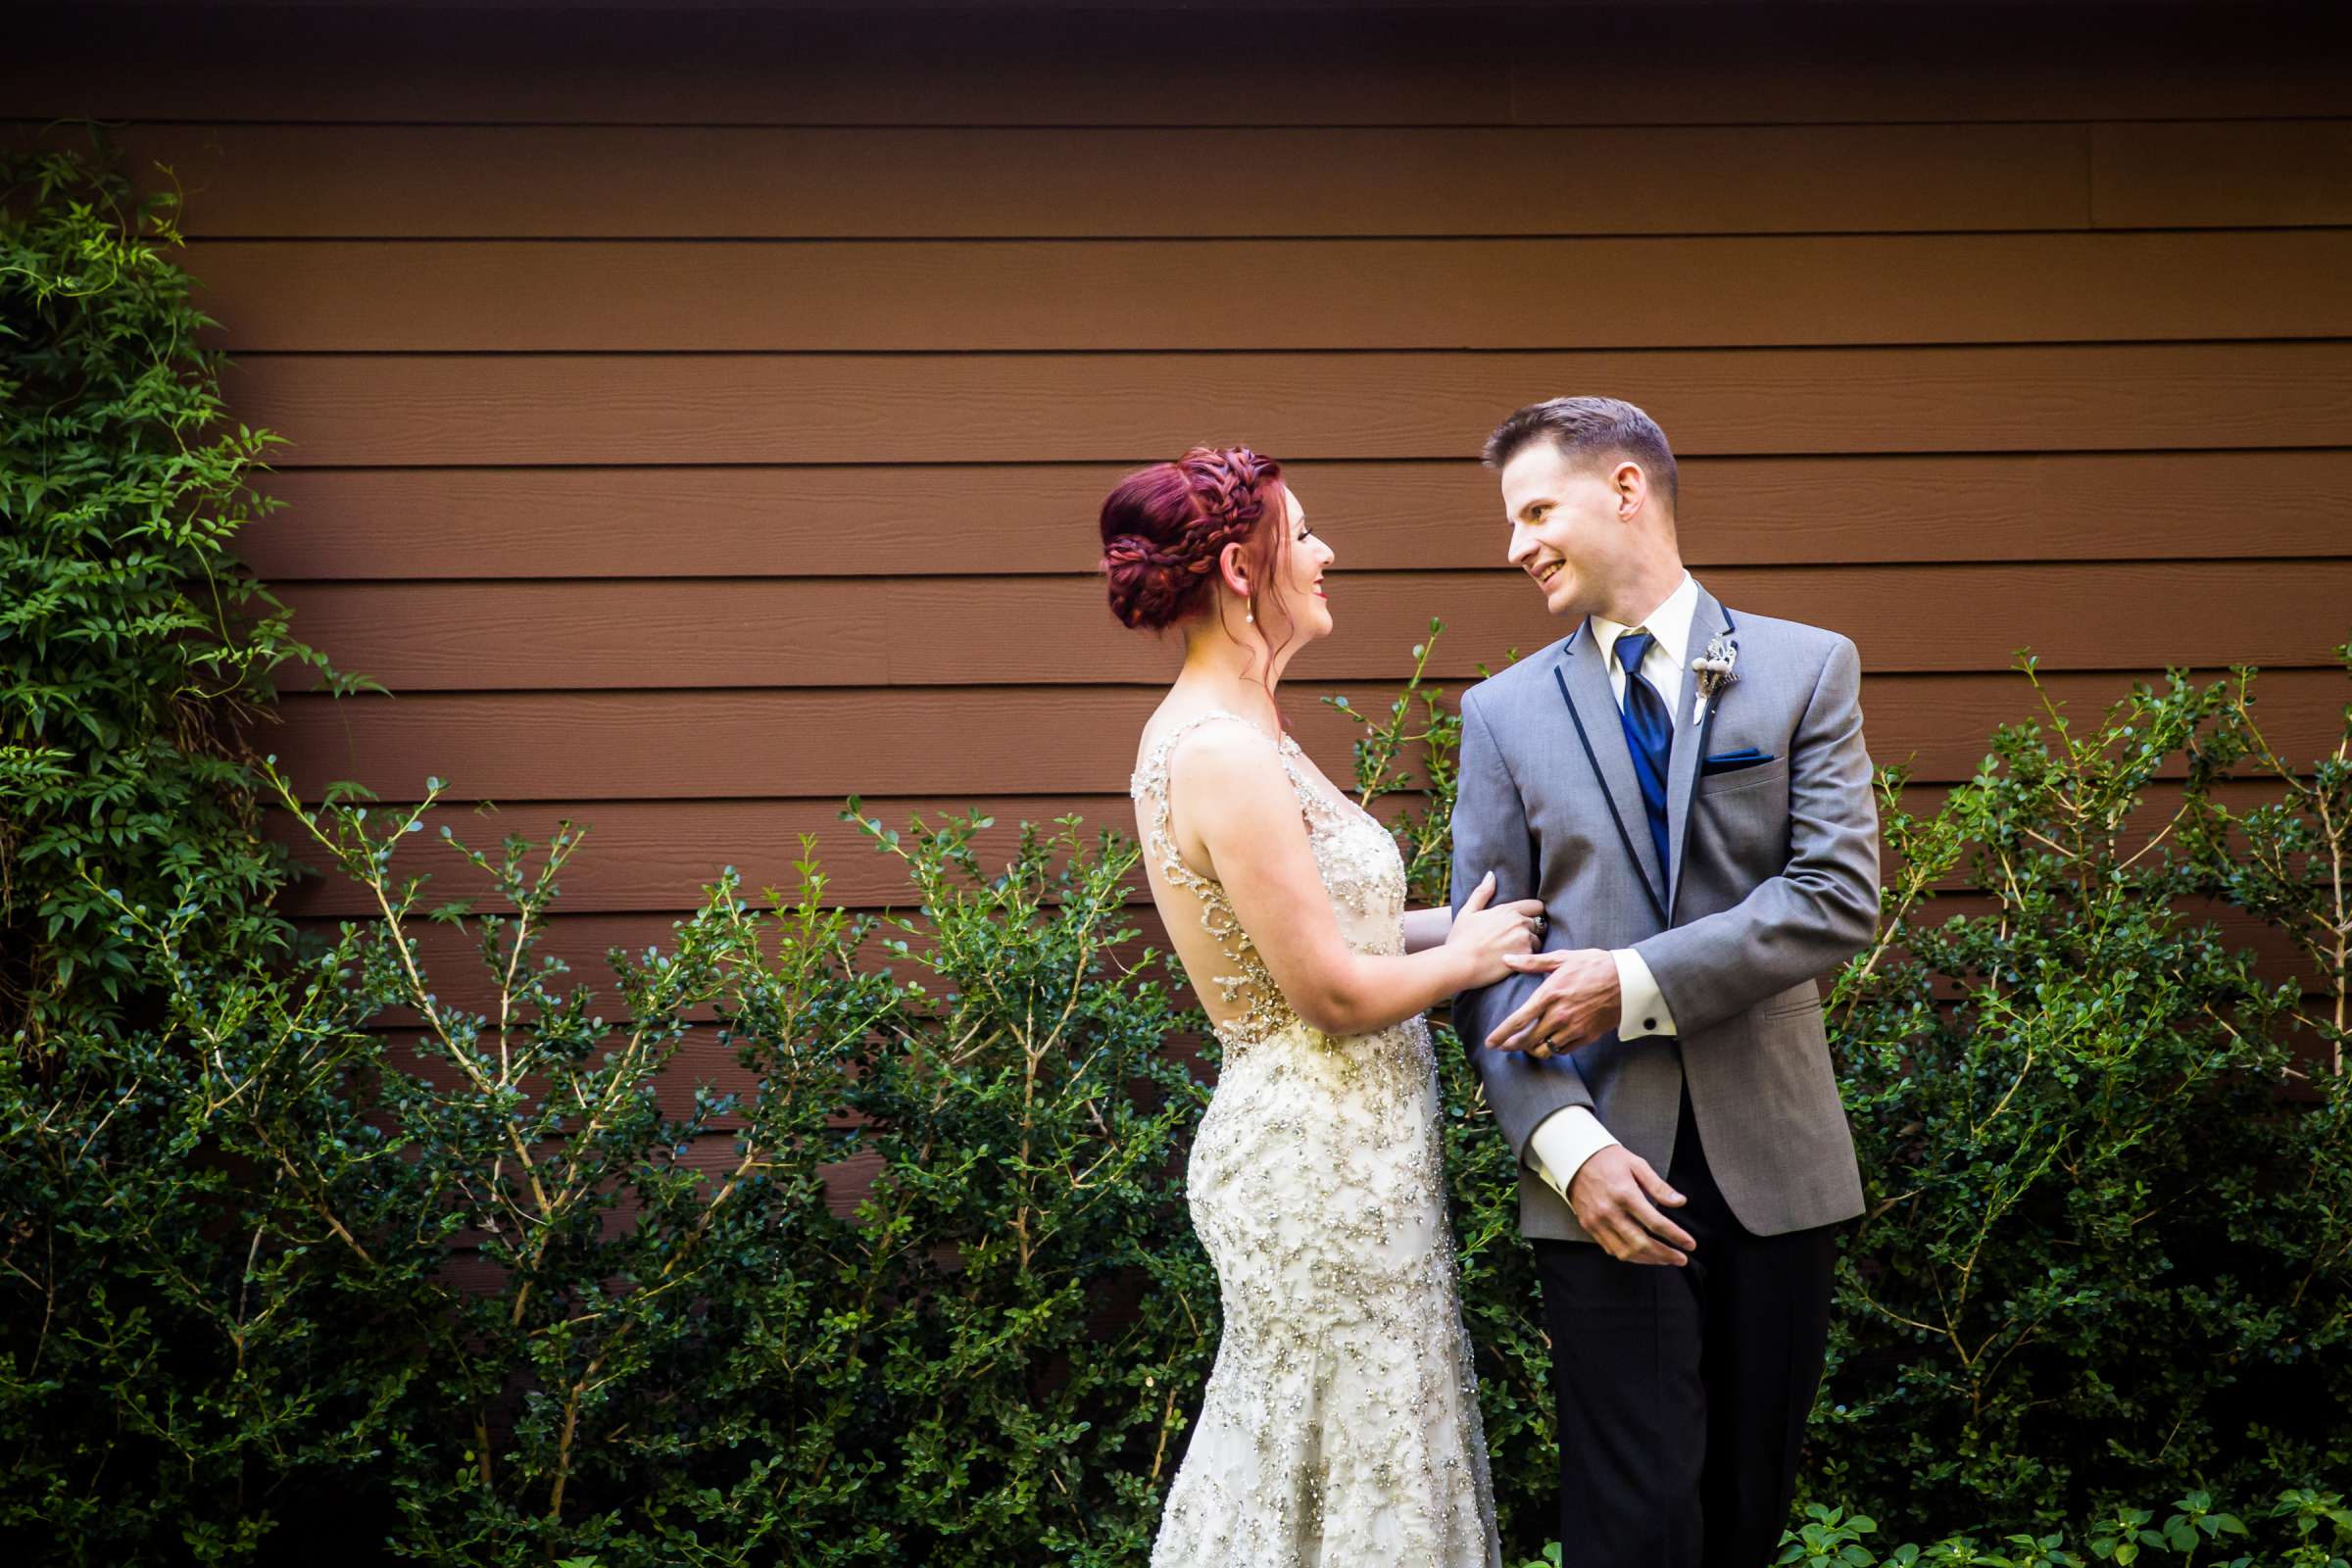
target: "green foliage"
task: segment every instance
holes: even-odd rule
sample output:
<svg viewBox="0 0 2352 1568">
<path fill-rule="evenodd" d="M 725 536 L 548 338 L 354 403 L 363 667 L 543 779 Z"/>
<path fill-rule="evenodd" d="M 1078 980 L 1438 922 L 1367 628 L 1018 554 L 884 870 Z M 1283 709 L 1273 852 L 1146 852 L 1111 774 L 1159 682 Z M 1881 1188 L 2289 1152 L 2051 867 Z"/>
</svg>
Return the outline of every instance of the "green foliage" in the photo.
<svg viewBox="0 0 2352 1568">
<path fill-rule="evenodd" d="M 1783 1568 L 2086 1568 L 2091 1561 L 2191 1568 L 2202 1558 L 2213 1568 L 2352 1568 L 2352 1514 L 2338 1494 L 2306 1488 L 2284 1492 L 2249 1525 L 2243 1518 L 2216 1507 L 2211 1494 L 2196 1490 L 2178 1499 L 2160 1526 L 2152 1509 L 2117 1508 L 2070 1537 L 2067 1532 L 2016 1533 L 1987 1544 L 1971 1535 L 1953 1535 L 1926 1545 L 1906 1544 L 1880 1552 L 1872 1543 L 1881 1526 L 1869 1515 L 1814 1502 L 1784 1536 L 1776 1562 Z M 1558 1568 L 1564 1558 L 1558 1542 L 1521 1568 Z"/>
<path fill-rule="evenodd" d="M 2314 1008 L 2305 1012 L 2292 997 L 2283 999 L 2294 1021 L 2324 1046 L 2330 1071 L 2341 1074 L 2347 1030 L 2352 1030 L 2352 709 L 2346 709 L 2346 732 L 2332 752 L 2304 769 L 2273 749 L 2254 712 L 2253 670 L 2243 668 L 2205 697 L 2216 718 L 2198 737 L 2190 756 L 2189 807 L 2180 819 L 2186 857 L 2207 896 L 2225 901 L 2284 933 L 2306 966 Z M 2213 791 L 2230 776 L 2257 778 L 2278 796 L 2244 812 L 2232 811 Z M 2333 650 L 2339 662 L 2352 672 L 2352 641 Z"/>
<path fill-rule="evenodd" d="M 1830 1370 L 1813 1427 L 1807 1494 L 1906 1511 L 1932 1528 L 2033 1528 L 2098 1509 L 2156 1479 L 2243 1490 L 2342 1471 L 2352 1460 L 2352 1087 L 2328 1062 L 2341 1047 L 2347 783 L 2343 749 L 2301 781 L 2253 740 L 2248 671 L 2218 687 L 2141 687 L 2087 729 L 2048 707 L 2040 723 L 2002 728 L 1981 772 L 1927 816 L 1904 811 L 1890 774 L 1882 817 L 1893 872 L 1877 946 L 1843 971 L 1831 1001 L 1832 1028 L 1871 1207 L 1844 1252 Z M 2266 973 L 2211 924 L 2213 893 L 2267 920 L 2334 936 L 2302 945 L 2321 964 L 2299 984 Z M 2215 793 L 2230 763 L 2261 755 L 2291 804 L 2233 815 Z"/>
<path fill-rule="evenodd" d="M 246 481 L 274 436 L 226 423 L 217 383 L 222 360 L 197 336 L 211 321 L 189 305 L 190 281 L 168 255 L 178 246 L 175 192 L 136 196 L 105 159 L 43 149 L 0 156 L 0 1038 L 46 1051 L 62 1028 L 113 1023 L 133 1005 L 135 957 L 115 937 L 102 889 L 162 908 L 181 872 L 204 873 L 202 940 L 223 948 L 282 947 L 287 931 L 269 905 L 284 874 L 281 855 L 259 835 L 246 737 L 272 703 L 271 671 L 290 661 L 325 664 L 289 635 L 286 611 L 243 571 L 229 548 L 237 529 L 262 509 Z"/>
<path fill-rule="evenodd" d="M 1184 1138 L 1206 1093 L 1167 1047 L 1192 1027 L 1126 916 L 1131 844 L 1027 829 L 1010 866 L 984 868 L 970 846 L 984 819 L 868 833 L 906 863 L 916 905 L 887 926 L 829 907 L 812 862 L 796 896 L 751 905 L 727 872 L 664 951 L 612 952 L 612 1016 L 540 951 L 577 832 L 487 853 L 462 847 L 499 909 L 478 918 L 403 872 L 400 854 L 436 801 L 374 812 L 349 789 L 307 807 L 269 771 L 289 813 L 379 910 L 310 959 L 219 958 L 204 941 L 200 888 L 157 912 L 117 902 L 118 935 L 170 1005 L 157 1029 L 67 1036 L 61 1072 L 0 1074 L 0 1206 L 21 1217 L 6 1253 L 0 1429 L 0 1523 L 79 1563 L 238 1560 L 332 1514 L 333 1536 L 442 1563 L 525 1564 L 576 1553 L 618 1564 L 1134 1562 L 1215 1344 L 1214 1287 L 1174 1186 Z M 417 933 L 437 918 L 472 939 L 480 976 L 437 987 Z M 706 1064 L 731 1054 L 733 1088 L 681 1084 L 676 1058 L 692 1043 Z M 854 1215 L 836 1211 L 827 1193 L 863 1174 L 871 1189 Z"/>
<path fill-rule="evenodd" d="M 2179 1499 L 2159 1527 L 2152 1509 L 2115 1508 L 2082 1531 L 2067 1531 L 2016 1532 L 1986 1544 L 1974 1535 L 1953 1535 L 1925 1545 L 1906 1544 L 1880 1553 L 1868 1542 L 1880 1529 L 1870 1516 L 1813 1503 L 1784 1539 L 1778 1564 L 1873 1568 L 2084 1568 L 2092 1561 L 2192 1568 L 2202 1559 L 2211 1568 L 2345 1568 L 2345 1553 L 2352 1550 L 2352 1516 L 2336 1494 L 2297 1488 L 2279 1494 L 2269 1509 L 2253 1516 L 2254 1524 L 2216 1506 L 2210 1494 L 2194 1489 Z"/>
</svg>

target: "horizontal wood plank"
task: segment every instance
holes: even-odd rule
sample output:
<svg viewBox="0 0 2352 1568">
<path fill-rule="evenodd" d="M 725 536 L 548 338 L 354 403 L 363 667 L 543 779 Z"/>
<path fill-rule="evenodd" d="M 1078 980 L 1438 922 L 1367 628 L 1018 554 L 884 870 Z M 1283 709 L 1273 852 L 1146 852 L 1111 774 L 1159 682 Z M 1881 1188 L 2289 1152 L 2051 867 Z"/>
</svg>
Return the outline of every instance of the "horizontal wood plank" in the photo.
<svg viewBox="0 0 2352 1568">
<path fill-rule="evenodd" d="M 104 27 L 82 6 L 42 6 L 10 21 L 15 49 L 1 59 L 0 103 L 25 119 L 254 120 L 304 122 L 839 124 L 1260 124 L 1500 123 L 1508 119 L 1507 37 L 1444 15 L 1270 15 L 1251 18 L 1246 67 L 1231 50 L 1172 47 L 1164 20 L 1115 10 L 883 13 L 747 7 L 719 11 L 655 6 L 567 9 L 559 26 L 545 14 L 492 7 L 343 4 L 322 13 L 272 5 L 221 13 L 187 6 L 109 7 Z"/>
<path fill-rule="evenodd" d="M 2092 221 L 2100 228 L 2352 224 L 2352 119 L 2250 122 L 2148 122 L 2091 126 Z"/>
<path fill-rule="evenodd" d="M 1136 735 L 1159 694 L 1149 688 L 970 688 L 901 692 L 875 690 L 420 695 L 389 700 L 293 696 L 280 703 L 280 725 L 260 738 L 313 797 L 329 779 L 359 779 L 389 799 L 416 799 L 428 773 L 450 780 L 456 801 L 766 799 L 905 795 L 979 799 L 1005 793 L 1109 793 L 1125 789 Z M 2017 673 L 1865 675 L 1862 696 L 1870 752 L 1881 764 L 1910 763 L 1921 782 L 1950 782 L 1974 775 L 1994 726 L 2026 720 L 2037 711 L 2031 690 Z M 2340 670 L 2284 670 L 2266 673 L 2257 685 L 2268 734 L 2285 756 L 2314 757 L 2337 745 L 2347 690 Z M 2055 673 L 2043 681 L 2055 700 L 2092 714 L 2122 696 L 2134 677 L 2117 672 Z M 1329 721 L 1314 701 L 1332 686 L 1295 687 L 1285 706 L 1308 749 L 1335 769 L 1348 764 L 1317 726 Z M 1396 689 L 1394 682 L 1338 686 L 1369 712 Z"/>
<path fill-rule="evenodd" d="M 645 800 L 818 798 L 837 806 L 849 794 L 963 802 L 1004 796 L 1111 795 L 1126 789 L 1142 728 L 1163 695 L 1156 687 L 1102 687 L 1090 689 L 985 687 L 914 690 L 448 695 L 354 699 L 295 696 L 281 702 L 282 728 L 263 742 L 282 755 L 299 788 L 312 797 L 331 778 L 361 778 L 389 801 L 419 801 L 427 775 L 447 778 L 455 801 Z M 1293 692 L 1284 708 L 1293 734 L 1335 780 L 1351 778 L 1350 745 L 1361 729 L 1319 699 L 1343 695 L 1368 713 L 1384 713 L 1397 687 L 1389 683 L 1336 683 Z"/>
<path fill-rule="evenodd" d="M 1182 644 L 1120 626 L 1096 576 L 909 577 L 305 584 L 281 590 L 304 640 L 398 692 L 499 690 L 1151 682 L 1171 677 Z M 2054 669 L 2253 663 L 2270 668 L 2316 664 L 2352 629 L 2352 559 L 2320 561 L 1720 568 L 1707 585 L 1738 612 L 1835 624 L 1857 642 L 1866 668 L 1887 672 L 2002 669 L 2025 648 Z M 1435 617 L 1456 630 L 1439 642 L 1432 672 L 1458 678 L 1567 634 L 1525 574 L 1507 567 L 1462 572 L 1351 572 L 1344 551 L 1323 580 L 1338 632 L 1297 653 L 1292 680 L 1365 679 L 1400 667 Z M 289 684 L 310 685 L 313 672 L 288 666 Z"/>
<path fill-rule="evenodd" d="M 287 507 L 250 526 L 238 540 L 243 556 L 266 581 L 698 576 L 956 575 L 1093 571 L 1100 556 L 1095 514 L 1129 464 L 1059 466 L 310 469 L 267 475 L 262 486 Z M 1911 457 L 1698 458 L 1680 465 L 1680 539 L 1692 565 L 2324 556 L 2345 554 L 2352 526 L 2352 450 Z M 1504 544 L 1494 475 L 1471 462 L 1335 462 L 1289 465 L 1287 478 L 1348 571 L 1492 567 Z M 954 549 L 906 551 L 893 541 L 910 519 L 953 518 Z M 2253 494 L 2265 496 L 2260 526 L 2216 529 Z"/>
<path fill-rule="evenodd" d="M 2352 336 L 2352 231 L 1697 238 L 1084 242 L 202 242 L 185 263 L 204 283 L 198 306 L 229 325 L 213 336 L 234 352 L 757 352 L 1675 348 L 2326 338 Z"/>
<path fill-rule="evenodd" d="M 24 117 L 392 122 L 821 124 L 1297 124 L 1564 122 L 1597 124 L 2079 120 L 2338 115 L 2351 55 L 2338 7 L 2302 2 L 2234 7 L 2118 5 L 1835 5 L 1781 4 L 1535 7 L 1253 10 L 1243 70 L 1231 50 L 1172 47 L 1168 22 L 1145 10 L 992 7 L 956 10 L 656 9 L 568 12 L 559 29 L 542 13 L 449 7 L 108 7 L 103 28 L 81 5 L 20 7 L 0 69 L 0 102 Z M 1673 68 L 1610 74 L 1578 67 L 1597 52 Z"/>
<path fill-rule="evenodd" d="M 2352 342 L 2289 344 L 1627 352 L 1623 353 L 760 356 L 247 356 L 222 383 L 236 416 L 288 438 L 275 460 L 284 466 L 666 463 L 1119 461 L 1202 440 L 1241 440 L 1285 459 L 1469 457 L 1513 407 L 1569 390 L 1605 391 L 1641 403 L 1688 455 L 2352 446 Z"/>
<path fill-rule="evenodd" d="M 191 236 L 323 238 L 841 238 L 1745 233 L 2081 228 L 2088 207 L 2083 125 L 2044 124 L 1576 128 L 1446 126 L 1186 128 L 1104 125 L 1040 128 L 197 124 L 132 126 L 123 143 L 135 165 L 170 164 L 189 193 L 181 227 Z M 1209 200 L 1169 200 L 1207 170 L 1248 171 Z M 1554 172 L 1542 202 L 1528 201 L 1528 169 Z M 1645 192 L 1637 208 L 1614 199 L 1627 188 Z"/>
<path fill-rule="evenodd" d="M 566 818 L 586 835 L 563 875 L 564 906 L 576 911 L 669 910 L 692 907 L 703 890 L 732 864 L 744 878 L 744 897 L 760 904 L 768 888 L 797 899 L 803 890 L 795 865 L 805 857 L 804 837 L 811 838 L 826 879 L 826 902 L 851 908 L 919 904 L 903 860 L 877 851 L 858 827 L 842 820 L 840 799 L 788 799 L 776 801 L 612 801 L 507 806 L 485 815 L 464 807 L 437 809 L 395 859 L 396 874 L 433 876 L 433 903 L 475 897 L 479 913 L 499 911 L 495 888 L 438 837 L 446 824 L 459 842 L 489 850 L 495 859 L 499 841 L 511 833 L 544 846 Z M 862 803 L 865 814 L 897 830 L 977 808 L 995 813 L 997 823 L 977 840 L 984 863 L 1000 867 L 1014 852 L 1021 822 L 1049 823 L 1073 811 L 1087 818 L 1089 835 L 1107 828 L 1132 837 L 1136 828 L 1130 802 L 1122 793 L 1056 796 L 890 798 Z M 306 880 L 290 894 L 287 906 L 295 914 L 358 917 L 374 912 L 372 898 L 360 886 L 338 876 Z M 299 829 L 280 812 L 270 823 L 270 836 L 293 846 L 307 864 L 324 866 L 322 853 L 295 837 Z"/>
<path fill-rule="evenodd" d="M 2133 4 L 1772 4 L 1532 8 L 1522 12 L 1512 59 L 1513 118 L 1523 123 L 1762 122 L 2077 120 L 2332 116 L 2344 113 L 2342 82 L 2352 78 L 2352 35 L 2341 7 L 2307 1 L 2253 7 Z M 1672 71 L 1598 72 L 1583 67 L 1600 49 L 1616 59 L 1672 62 Z"/>
</svg>

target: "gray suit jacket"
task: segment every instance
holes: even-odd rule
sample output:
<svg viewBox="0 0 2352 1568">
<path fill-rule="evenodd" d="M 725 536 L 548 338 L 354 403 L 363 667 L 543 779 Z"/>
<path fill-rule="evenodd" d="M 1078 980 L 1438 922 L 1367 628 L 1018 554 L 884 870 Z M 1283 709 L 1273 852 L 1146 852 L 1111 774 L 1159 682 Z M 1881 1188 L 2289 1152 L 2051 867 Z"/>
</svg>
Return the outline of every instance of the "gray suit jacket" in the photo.
<svg viewBox="0 0 2352 1568">
<path fill-rule="evenodd" d="M 1452 866 L 1455 907 L 1490 868 L 1497 875 L 1496 901 L 1538 896 L 1549 916 L 1545 949 L 1633 948 L 1649 966 L 1681 1035 L 1602 1040 L 1548 1060 L 1484 1049 L 1485 1034 L 1538 987 L 1540 975 L 1517 975 L 1455 1000 L 1454 1021 L 1499 1125 L 1520 1159 L 1521 1225 L 1527 1236 L 1588 1241 L 1572 1210 L 1527 1164 L 1527 1141 L 1543 1119 L 1568 1105 L 1588 1105 L 1623 1144 L 1664 1175 L 1670 1168 L 1685 1077 L 1709 1165 L 1733 1212 L 1750 1233 L 1769 1235 L 1830 1223 L 1861 1213 L 1863 1198 L 1814 983 L 1870 941 L 1878 918 L 1877 817 L 1858 700 L 1859 659 L 1849 639 L 1799 623 L 1727 612 L 1701 587 L 1684 667 L 1719 633 L 1737 642 L 1736 676 L 1694 725 L 1695 676 L 1685 673 L 1669 764 L 1669 865 L 1659 866 L 1605 662 L 1587 626 L 1466 692 Z M 1760 765 L 1705 773 L 1703 759 L 1749 747 L 1773 758 Z"/>
</svg>

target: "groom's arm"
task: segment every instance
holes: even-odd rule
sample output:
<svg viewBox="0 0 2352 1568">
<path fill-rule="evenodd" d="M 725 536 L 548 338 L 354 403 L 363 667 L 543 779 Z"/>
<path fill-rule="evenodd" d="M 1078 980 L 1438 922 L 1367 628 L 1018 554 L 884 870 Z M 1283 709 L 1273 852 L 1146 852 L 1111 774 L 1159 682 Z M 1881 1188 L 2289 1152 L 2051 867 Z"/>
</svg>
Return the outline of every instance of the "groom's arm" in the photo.
<svg viewBox="0 0 2352 1568">
<path fill-rule="evenodd" d="M 1736 906 L 1673 927 L 1636 945 L 1682 1034 L 1688 1036 L 1745 1009 L 1764 998 L 1834 969 L 1867 943 L 1876 929 L 1879 907 L 1877 818 L 1859 703 L 1860 661 L 1851 641 L 1837 637 L 1790 743 L 1789 854 L 1783 873 L 1761 882 Z"/>
<path fill-rule="evenodd" d="M 1451 823 L 1454 847 L 1450 899 L 1455 911 L 1489 870 L 1497 877 L 1494 903 L 1540 896 L 1540 862 L 1522 799 L 1473 693 L 1464 695 L 1456 799 Z M 1489 1032 L 1542 983 L 1543 975 L 1527 972 L 1456 996 L 1452 1021 L 1498 1123 L 1516 1157 L 1528 1158 L 1530 1137 L 1554 1113 L 1572 1106 L 1592 1107 L 1592 1098 L 1571 1056 L 1541 1058 L 1522 1052 L 1500 1053 L 1482 1047 Z"/>
</svg>

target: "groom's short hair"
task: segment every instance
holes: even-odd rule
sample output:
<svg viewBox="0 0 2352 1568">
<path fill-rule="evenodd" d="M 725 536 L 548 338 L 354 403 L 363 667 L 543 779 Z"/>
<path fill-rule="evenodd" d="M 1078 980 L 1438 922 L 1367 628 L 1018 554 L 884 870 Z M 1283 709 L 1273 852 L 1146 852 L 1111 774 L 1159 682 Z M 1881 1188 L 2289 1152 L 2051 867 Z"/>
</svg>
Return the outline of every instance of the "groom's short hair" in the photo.
<svg viewBox="0 0 2352 1568">
<path fill-rule="evenodd" d="M 1628 458 L 1640 465 L 1665 499 L 1671 514 L 1678 499 L 1677 464 L 1663 431 L 1641 408 L 1622 400 L 1602 396 L 1557 397 L 1520 408 L 1497 426 L 1486 443 L 1483 459 L 1487 466 L 1499 470 L 1524 449 L 1538 440 L 1552 439 L 1570 460 L 1603 461 Z"/>
</svg>

